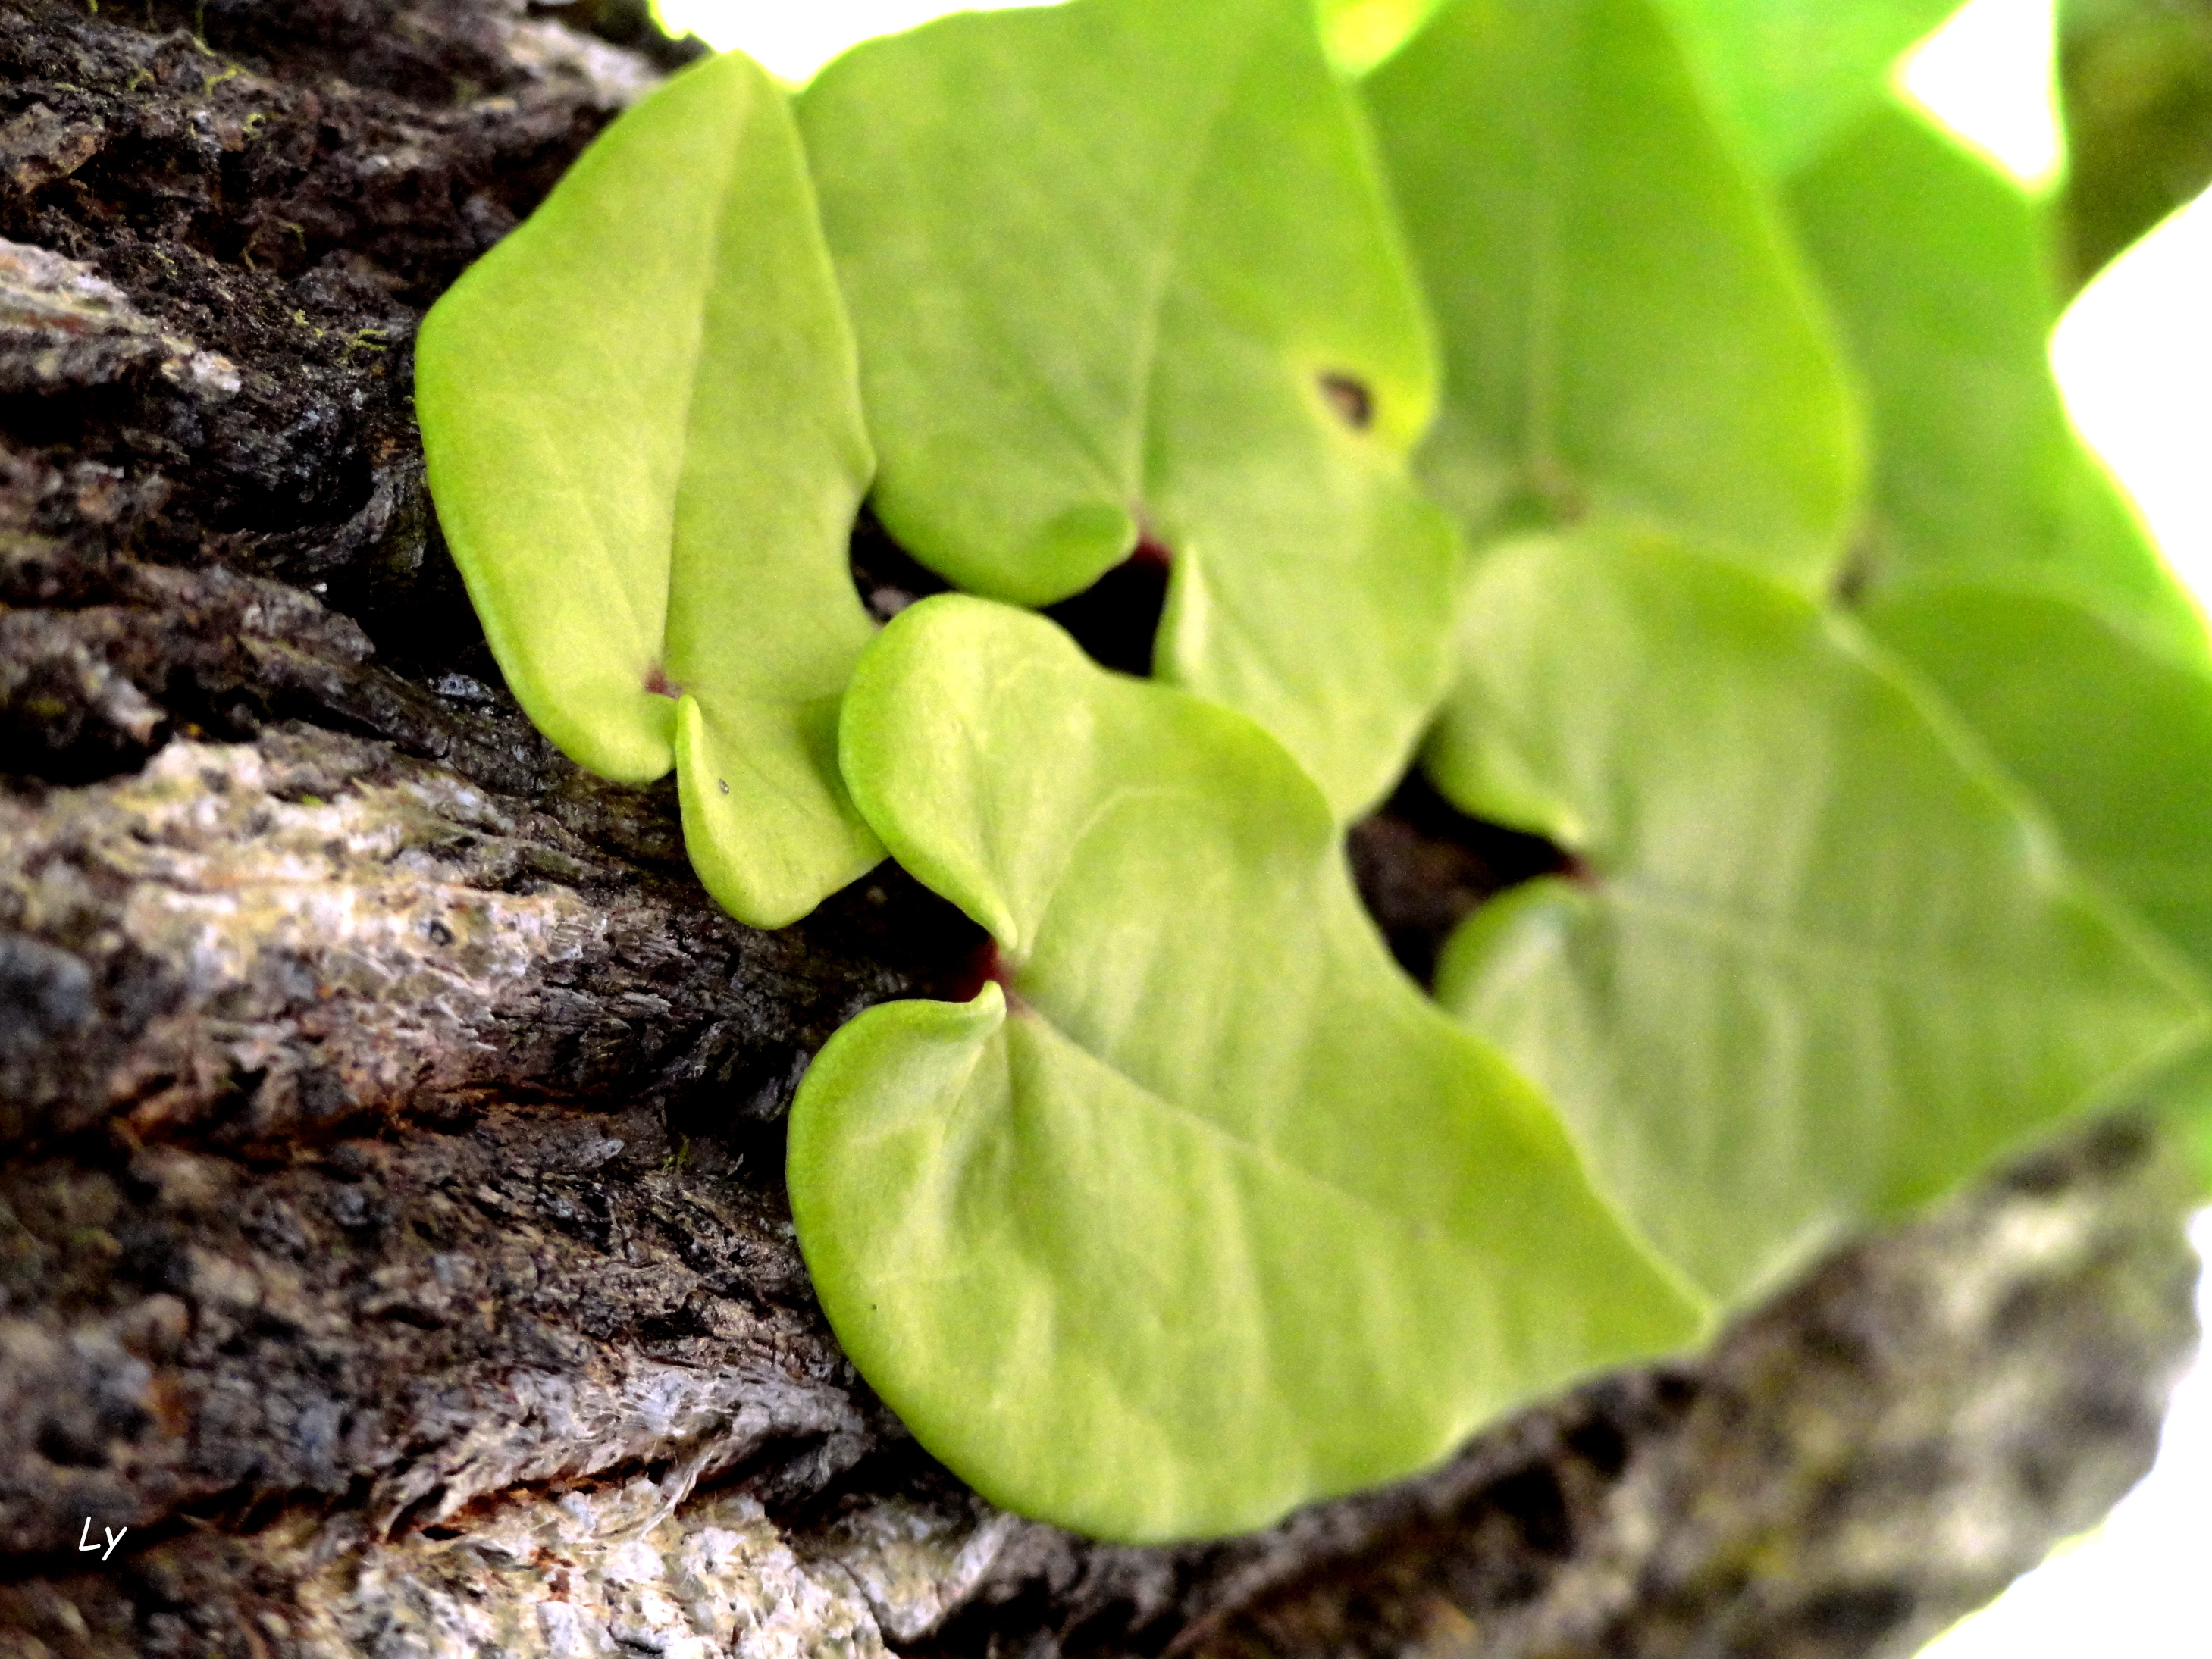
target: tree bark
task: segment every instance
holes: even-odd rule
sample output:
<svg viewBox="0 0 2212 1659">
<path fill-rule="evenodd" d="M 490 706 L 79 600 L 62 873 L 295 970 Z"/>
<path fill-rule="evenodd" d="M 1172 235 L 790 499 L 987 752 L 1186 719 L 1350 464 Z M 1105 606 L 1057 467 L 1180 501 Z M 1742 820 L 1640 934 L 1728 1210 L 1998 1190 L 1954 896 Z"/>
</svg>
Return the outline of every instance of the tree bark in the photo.
<svg viewBox="0 0 2212 1659">
<path fill-rule="evenodd" d="M 536 15 L 522 0 L 19 0 L 0 21 L 0 1655 L 1902 1655 L 2101 1512 L 2148 1465 L 2167 1390 L 2194 1341 L 2182 1173 L 2142 1121 L 2094 1125 L 1903 1228 L 1848 1244 L 1698 1357 L 1590 1382 L 1482 1436 L 1443 1469 L 1395 1490 L 1317 1507 L 1256 1538 L 1158 1551 L 1098 1547 L 994 1510 L 923 1455 L 846 1364 L 813 1302 L 781 1192 L 781 1117 L 808 1056 L 859 1008 L 950 986 L 979 941 L 967 922 L 888 865 L 792 930 L 763 934 L 722 916 L 689 875 L 669 790 L 623 790 L 581 775 L 538 739 L 502 689 L 434 530 L 407 393 L 413 327 L 443 285 L 514 224 L 609 116 L 682 56 L 613 6 Z M 1413 912 L 1437 909 L 1437 849 L 1401 821 L 1363 834 L 1363 876 L 1392 862 Z"/>
</svg>

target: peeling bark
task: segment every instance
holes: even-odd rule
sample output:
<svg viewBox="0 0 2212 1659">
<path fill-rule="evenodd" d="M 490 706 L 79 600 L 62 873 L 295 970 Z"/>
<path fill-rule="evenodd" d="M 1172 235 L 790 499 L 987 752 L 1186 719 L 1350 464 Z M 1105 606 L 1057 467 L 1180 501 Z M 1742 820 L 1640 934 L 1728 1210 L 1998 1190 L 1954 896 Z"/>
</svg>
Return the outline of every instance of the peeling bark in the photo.
<svg viewBox="0 0 2212 1659">
<path fill-rule="evenodd" d="M 793 929 L 763 934 L 721 915 L 688 872 L 670 792 L 603 785 L 550 750 L 504 693 L 435 532 L 405 390 L 421 309 L 526 210 L 600 124 L 682 53 L 640 33 L 637 9 L 488 0 L 31 1 L 0 13 L 0 1655 L 664 1654 L 1057 1659 L 1103 1654 L 1900 1655 L 2101 1512 L 2148 1464 L 2166 1390 L 2193 1341 L 2181 1176 L 2141 1124 L 2102 1125 L 1884 1237 L 1850 1244 L 1696 1359 L 1600 1380 L 1497 1428 L 1428 1478 L 1311 1510 L 1259 1537 L 1170 1550 L 1104 1548 L 993 1510 L 926 1458 L 850 1370 L 813 1303 L 781 1192 L 781 1117 L 808 1056 L 859 1008 L 956 981 L 979 935 L 889 865 Z M 1354 842 L 1361 882 L 1415 972 L 1466 904 L 1547 849 L 1455 842 L 1431 803 L 1408 797 Z M 899 601 L 895 549 L 862 556 L 882 612 Z M 109 1559 L 77 1551 L 84 1527 L 130 1529 Z"/>
</svg>

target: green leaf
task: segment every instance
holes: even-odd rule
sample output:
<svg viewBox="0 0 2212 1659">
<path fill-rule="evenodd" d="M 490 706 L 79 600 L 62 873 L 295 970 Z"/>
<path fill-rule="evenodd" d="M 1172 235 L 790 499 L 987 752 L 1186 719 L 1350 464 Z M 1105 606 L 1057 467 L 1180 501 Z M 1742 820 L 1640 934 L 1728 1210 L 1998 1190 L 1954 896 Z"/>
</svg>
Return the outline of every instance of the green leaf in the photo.
<svg viewBox="0 0 2212 1659">
<path fill-rule="evenodd" d="M 1900 55 L 1958 9 L 1960 0 L 1670 0 L 1662 1 L 1705 81 L 1766 176 L 1783 179 L 1814 157 L 1832 137 L 1887 94 L 1889 73 Z"/>
<path fill-rule="evenodd" d="M 1370 79 L 1369 98 L 1444 345 L 1447 398 L 1423 464 L 1444 500 L 1477 528 L 1601 514 L 1692 535 L 1807 588 L 1822 585 L 1838 560 L 1861 471 L 1856 406 L 1818 303 L 1774 211 L 1716 129 L 1665 27 L 1644 0 L 1458 0 Z"/>
<path fill-rule="evenodd" d="M 2187 1112 L 2178 1112 L 2174 1118 L 2181 1141 L 2202 1193 L 2212 1197 L 2212 1089 L 2191 1097 Z"/>
<path fill-rule="evenodd" d="M 1540 881 L 1478 911 L 1446 947 L 1438 997 L 1504 1049 L 1560 1106 L 1605 1188 L 1667 1256 L 1715 1295 L 1737 1297 L 1790 1267 L 1838 1230 L 1929 1198 L 2063 1115 L 2198 1019 L 2197 995 L 2137 932 L 2112 919 L 1977 750 L 1958 741 L 1849 622 L 1758 579 L 1663 542 L 1595 537 L 1510 545 L 1479 568 L 1460 642 L 1467 673 L 1433 757 L 1438 782 L 1458 805 L 1551 832 L 1582 860 L 1588 879 Z"/>
<path fill-rule="evenodd" d="M 1582 1372 L 1691 1340 L 1701 1319 L 1591 1193 L 1557 1121 L 1487 1046 L 1455 1026 L 1396 969 L 1352 893 L 1329 809 L 1288 755 L 1245 718 L 1183 693 L 1098 670 L 1048 621 L 967 596 L 941 596 L 903 612 L 863 661 L 846 702 L 842 750 L 855 795 L 902 863 L 994 933 L 1000 977 L 965 1006 L 912 1001 L 873 1008 L 835 1036 L 808 1072 L 791 1117 L 789 1181 L 799 1239 L 823 1306 L 848 1354 L 927 1448 L 995 1503 L 1099 1536 L 1140 1541 L 1262 1526 L 1300 1502 L 1413 1473 L 1506 1407 Z"/>
<path fill-rule="evenodd" d="M 2057 308 L 2042 211 L 2016 185 L 1901 106 L 1873 112 L 1794 182 L 1789 198 L 1805 246 L 1815 261 L 1870 398 L 1876 453 L 1869 585 L 1924 576 L 1971 578 L 2060 592 L 2099 607 L 2176 659 L 2210 666 L 2202 622 L 2138 526 L 2126 501 L 2075 434 L 2048 363 L 2047 340 Z"/>
<path fill-rule="evenodd" d="M 1448 597 L 1460 555 L 1450 524 L 1417 493 L 1405 459 L 1432 412 L 1433 369 L 1425 324 L 1356 109 L 1322 59 L 1310 7 L 1294 0 L 1079 0 L 1056 8 L 957 15 L 858 47 L 823 72 L 799 102 L 830 237 L 861 342 L 864 394 L 883 462 L 874 505 L 889 530 L 915 556 L 964 589 L 1036 606 L 1079 592 L 1148 539 L 1171 555 L 1170 593 L 1153 652 L 1158 676 L 1251 714 L 1294 751 L 1344 817 L 1374 800 L 1400 773 L 1442 690 Z"/>
<path fill-rule="evenodd" d="M 2033 794 L 2063 835 L 2071 856 L 2208 974 L 2212 974 L 2212 676 L 2178 665 L 2085 607 L 2048 593 L 1928 580 L 1884 592 L 1864 617 L 1875 637 L 1924 675 L 1974 731 L 2013 780 Z"/>
<path fill-rule="evenodd" d="M 541 730 L 580 765 L 618 781 L 644 782 L 678 767 L 687 844 L 705 884 L 732 913 L 760 927 L 787 924 L 879 860 L 882 849 L 851 807 L 834 763 L 837 698 L 872 630 L 847 572 L 846 538 L 873 464 L 860 413 L 853 345 L 817 222 L 798 137 L 783 96 L 757 66 L 733 53 L 689 70 L 617 119 L 565 175 L 538 212 L 461 277 L 423 321 L 416 380 L 432 489 L 444 530 L 509 687 Z"/>
</svg>

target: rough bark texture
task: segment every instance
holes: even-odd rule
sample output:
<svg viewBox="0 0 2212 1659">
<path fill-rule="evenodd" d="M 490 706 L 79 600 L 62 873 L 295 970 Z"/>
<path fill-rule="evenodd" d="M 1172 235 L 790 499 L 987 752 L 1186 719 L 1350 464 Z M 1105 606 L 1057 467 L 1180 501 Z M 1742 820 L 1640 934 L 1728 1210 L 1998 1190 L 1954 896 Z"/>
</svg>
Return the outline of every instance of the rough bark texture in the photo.
<svg viewBox="0 0 2212 1659">
<path fill-rule="evenodd" d="M 0 1655 L 878 1654 L 1038 1659 L 1108 1654 L 1900 1655 L 2100 1512 L 2147 1466 L 2167 1388 L 2193 1341 L 2183 1182 L 2155 1137 L 2130 1120 L 2100 1127 L 1890 1236 L 1848 1247 L 1694 1362 L 1603 1380 L 1489 1434 L 1424 1481 L 1304 1514 L 1265 1536 L 1180 1550 L 1105 1549 L 992 1511 L 921 1455 L 847 1366 L 813 1304 L 781 1197 L 781 1117 L 806 1056 L 860 1006 L 949 984 L 975 950 L 973 929 L 888 866 L 793 930 L 763 935 L 722 917 L 688 875 L 667 792 L 618 790 L 580 775 L 536 738 L 501 689 L 434 532 L 407 398 L 409 340 L 422 307 L 528 208 L 602 122 L 665 64 L 508 0 L 21 1 L 0 12 Z M 1416 972 L 1467 902 L 1545 849 L 1468 838 L 1413 798 L 1357 837 L 1354 861 L 1396 947 Z M 131 1529 L 108 1559 L 77 1550 L 86 1526 Z M 603 6 L 603 33 L 640 40 L 635 13 Z"/>
</svg>

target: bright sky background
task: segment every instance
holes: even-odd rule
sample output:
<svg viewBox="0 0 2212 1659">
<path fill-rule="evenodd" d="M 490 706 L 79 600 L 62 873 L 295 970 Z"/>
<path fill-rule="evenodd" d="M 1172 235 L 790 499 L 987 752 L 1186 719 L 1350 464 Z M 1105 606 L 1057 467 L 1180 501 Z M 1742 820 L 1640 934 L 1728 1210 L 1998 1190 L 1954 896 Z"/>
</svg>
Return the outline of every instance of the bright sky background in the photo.
<svg viewBox="0 0 2212 1659">
<path fill-rule="evenodd" d="M 2206 603 L 2212 603 L 2212 196 L 2175 215 L 2096 279 L 2063 318 L 2053 338 L 2053 358 L 2076 423 L 2137 500 L 2169 560 Z M 2070 1546 L 1926 1650 L 1922 1659 L 2202 1659 L 2212 1655 L 2212 1367 L 2199 1365 L 2178 1394 L 2156 1468 L 2095 1534 Z M 2063 164 L 2051 55 L 2053 0 L 1974 0 L 1899 64 L 1897 88 L 2031 187 L 2052 186 Z M 908 27 L 951 8 L 925 0 L 659 0 L 666 22 L 723 47 L 742 47 L 783 79 L 798 83 L 853 40 Z M 2201 1255 L 2212 1256 L 2212 1211 L 2203 1212 L 2191 1234 Z M 2212 1288 L 2199 1285 L 2200 1315 L 2212 1326 Z M 1024 0 L 974 0 L 978 10 Z"/>
</svg>

